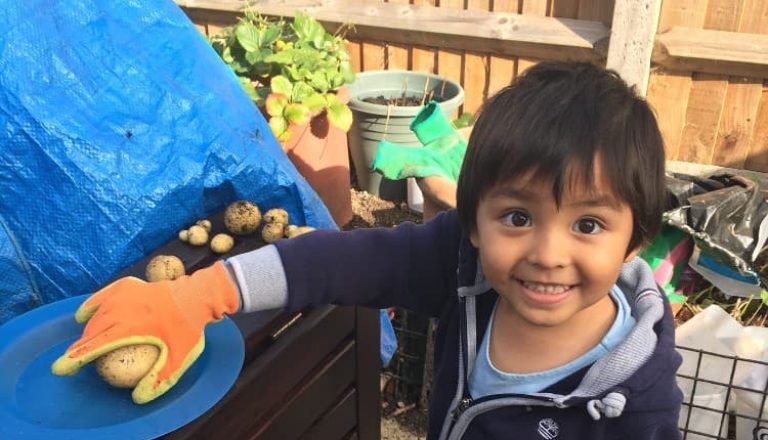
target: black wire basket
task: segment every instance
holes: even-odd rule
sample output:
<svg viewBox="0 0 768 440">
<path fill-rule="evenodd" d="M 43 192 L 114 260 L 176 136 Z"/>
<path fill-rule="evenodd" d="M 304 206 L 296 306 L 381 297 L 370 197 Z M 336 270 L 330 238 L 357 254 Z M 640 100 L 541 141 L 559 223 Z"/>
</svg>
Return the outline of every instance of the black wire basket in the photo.
<svg viewBox="0 0 768 440">
<path fill-rule="evenodd" d="M 765 378 L 768 374 L 768 363 L 756 360 L 724 355 L 708 351 L 678 346 L 678 351 L 684 358 L 684 365 L 678 373 L 678 383 L 684 393 L 684 401 L 680 412 L 679 425 L 684 440 L 718 439 L 723 440 L 768 440 L 768 382 Z"/>
</svg>

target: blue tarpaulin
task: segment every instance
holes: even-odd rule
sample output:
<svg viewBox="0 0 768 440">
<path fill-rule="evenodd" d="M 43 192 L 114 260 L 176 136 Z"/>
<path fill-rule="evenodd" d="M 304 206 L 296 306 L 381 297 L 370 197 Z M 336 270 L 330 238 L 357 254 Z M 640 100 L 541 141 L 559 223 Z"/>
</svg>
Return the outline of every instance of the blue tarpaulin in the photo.
<svg viewBox="0 0 768 440">
<path fill-rule="evenodd" d="M 264 210 L 278 205 L 287 209 L 294 223 L 336 228 L 326 208 L 289 162 L 259 112 L 231 72 L 181 10 L 170 0 L 116 0 L 30 1 L 0 0 L 0 178 L 0 323 L 33 307 L 68 297 L 88 293 L 174 237 L 181 228 L 218 211 L 236 199 L 252 199 Z"/>
</svg>

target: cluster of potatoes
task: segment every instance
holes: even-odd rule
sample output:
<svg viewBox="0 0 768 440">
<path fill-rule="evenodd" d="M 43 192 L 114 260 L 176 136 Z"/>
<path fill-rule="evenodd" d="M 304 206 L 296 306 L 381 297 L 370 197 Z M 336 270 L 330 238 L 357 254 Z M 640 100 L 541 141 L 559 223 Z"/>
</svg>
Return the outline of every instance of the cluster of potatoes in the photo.
<svg viewBox="0 0 768 440">
<path fill-rule="evenodd" d="M 281 238 L 292 238 L 313 231 L 313 227 L 290 225 L 287 211 L 280 208 L 269 209 L 263 216 L 257 205 L 250 201 L 240 200 L 229 205 L 226 209 L 224 217 L 224 225 L 231 234 L 238 236 L 246 236 L 254 234 L 261 227 L 261 238 L 269 244 Z M 98 374 L 110 385 L 120 388 L 134 388 L 156 362 L 160 351 L 155 345 L 142 344 L 128 346 L 116 349 L 98 358 L 94 362 Z M 203 246 L 208 244 L 213 252 L 220 254 L 228 253 L 234 247 L 234 236 L 224 233 L 216 234 L 209 240 L 212 228 L 211 221 L 203 218 L 190 227 L 179 232 L 178 238 L 182 241 L 194 246 Z M 185 266 L 181 259 L 173 255 L 157 255 L 150 260 L 145 269 L 146 281 L 153 282 L 175 279 L 185 275 Z"/>
<path fill-rule="evenodd" d="M 212 228 L 212 223 L 207 219 L 203 219 L 196 222 L 196 224 L 187 229 L 181 230 L 177 236 L 180 240 L 194 246 L 203 246 L 209 243 L 209 238 Z M 210 248 L 214 253 L 223 254 L 228 252 L 234 247 L 234 239 L 231 235 L 224 233 L 220 233 L 213 236 L 210 240 Z"/>
<path fill-rule="evenodd" d="M 265 242 L 270 243 L 282 238 L 292 238 L 314 230 L 314 228 L 307 226 L 297 226 L 289 223 L 289 216 L 286 210 L 279 208 L 272 208 L 262 215 L 257 205 L 249 201 L 237 201 L 228 206 L 225 212 L 224 223 L 228 230 L 237 235 L 250 235 L 254 233 L 261 227 L 261 237 Z"/>
</svg>

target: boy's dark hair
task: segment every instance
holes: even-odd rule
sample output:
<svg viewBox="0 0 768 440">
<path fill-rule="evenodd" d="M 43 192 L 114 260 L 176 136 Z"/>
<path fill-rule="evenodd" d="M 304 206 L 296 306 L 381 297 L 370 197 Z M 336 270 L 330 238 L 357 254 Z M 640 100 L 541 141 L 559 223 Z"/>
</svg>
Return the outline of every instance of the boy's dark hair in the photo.
<svg viewBox="0 0 768 440">
<path fill-rule="evenodd" d="M 604 173 L 615 194 L 631 207 L 634 222 L 628 252 L 653 239 L 660 229 L 665 197 L 663 141 L 651 109 L 616 73 L 584 62 L 540 62 L 515 79 L 511 85 L 498 92 L 486 102 L 473 128 L 458 182 L 457 207 L 463 229 L 469 233 L 476 229 L 476 212 L 479 200 L 494 186 L 533 171 L 533 178 L 553 182 L 553 195 L 559 205 L 565 187 L 574 176 L 581 182 L 593 182 L 593 161 L 599 155 Z"/>
</svg>

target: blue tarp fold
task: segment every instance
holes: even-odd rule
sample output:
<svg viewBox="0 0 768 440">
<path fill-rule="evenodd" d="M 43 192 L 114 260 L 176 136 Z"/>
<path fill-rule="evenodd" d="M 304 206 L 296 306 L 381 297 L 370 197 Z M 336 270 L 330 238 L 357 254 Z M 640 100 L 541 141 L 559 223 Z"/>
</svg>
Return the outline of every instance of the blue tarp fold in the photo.
<svg viewBox="0 0 768 440">
<path fill-rule="evenodd" d="M 0 323 L 35 306 L 92 291 L 124 269 L 176 236 L 178 230 L 219 210 L 236 199 L 251 199 L 264 209 L 276 206 L 285 207 L 295 222 L 322 228 L 335 226 L 325 206 L 288 161 L 257 108 L 251 103 L 233 74 L 174 2 L 153 0 L 0 1 L 0 177 Z"/>
</svg>

